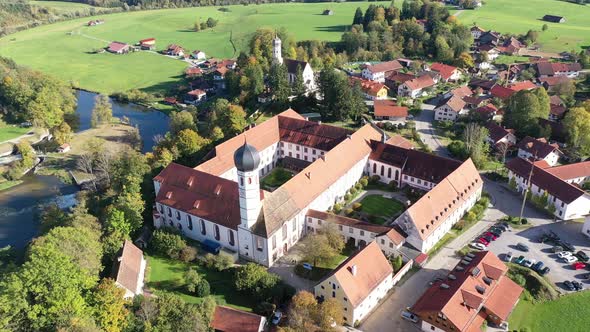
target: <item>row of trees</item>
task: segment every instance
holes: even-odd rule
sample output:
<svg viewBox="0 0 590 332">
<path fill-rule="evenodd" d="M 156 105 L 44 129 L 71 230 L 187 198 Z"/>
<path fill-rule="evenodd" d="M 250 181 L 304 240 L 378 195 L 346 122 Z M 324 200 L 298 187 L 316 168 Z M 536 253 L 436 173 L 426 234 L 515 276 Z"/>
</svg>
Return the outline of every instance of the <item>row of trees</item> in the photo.
<svg viewBox="0 0 590 332">
<path fill-rule="evenodd" d="M 198 32 L 199 31 L 214 27 L 218 24 L 218 20 L 216 20 L 211 17 L 210 17 L 204 22 L 200 22 L 198 18 L 196 21 L 193 27 L 194 31 Z"/>
</svg>

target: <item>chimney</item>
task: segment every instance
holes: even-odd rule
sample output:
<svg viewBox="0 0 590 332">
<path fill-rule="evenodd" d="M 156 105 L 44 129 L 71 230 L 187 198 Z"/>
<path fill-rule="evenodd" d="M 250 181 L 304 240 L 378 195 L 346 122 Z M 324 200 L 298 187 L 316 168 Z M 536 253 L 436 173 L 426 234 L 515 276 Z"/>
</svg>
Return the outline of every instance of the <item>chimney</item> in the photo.
<svg viewBox="0 0 590 332">
<path fill-rule="evenodd" d="M 325 155 L 321 155 L 321 157 L 320 158 L 324 161 L 326 161 L 326 156 Z"/>
<path fill-rule="evenodd" d="M 194 177 L 192 176 L 190 176 L 187 182 L 187 186 L 190 187 L 191 187 L 194 181 Z"/>
<path fill-rule="evenodd" d="M 357 274 L 357 267 L 356 265 L 352 265 L 350 268 L 350 270 L 353 276 L 356 276 Z"/>
<path fill-rule="evenodd" d="M 352 137 L 349 133 L 347 136 L 347 139 L 351 139 Z"/>
<path fill-rule="evenodd" d="M 310 181 L 311 179 L 311 172 L 306 172 L 305 175 Z"/>
</svg>

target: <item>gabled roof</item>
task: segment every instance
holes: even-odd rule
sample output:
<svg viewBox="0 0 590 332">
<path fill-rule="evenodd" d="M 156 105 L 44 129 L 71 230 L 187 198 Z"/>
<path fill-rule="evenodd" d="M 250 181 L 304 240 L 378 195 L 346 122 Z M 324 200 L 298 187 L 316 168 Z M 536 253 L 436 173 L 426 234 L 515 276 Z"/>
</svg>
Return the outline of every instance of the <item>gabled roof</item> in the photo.
<svg viewBox="0 0 590 332">
<path fill-rule="evenodd" d="M 499 125 L 492 121 L 492 122 L 489 123 L 487 127 L 489 134 L 490 139 L 494 142 L 494 144 L 498 143 L 500 140 L 507 136 L 511 134 L 515 134 L 513 129 L 507 129 Z"/>
<path fill-rule="evenodd" d="M 401 69 L 403 68 L 401 64 L 396 60 L 392 60 L 394 61 L 381 62 L 376 64 L 370 65 L 366 65 L 365 68 L 371 72 L 373 73 L 382 72 L 389 72 Z"/>
<path fill-rule="evenodd" d="M 554 63 L 545 61 L 543 62 L 538 62 L 537 65 L 538 74 L 543 75 L 552 76 L 559 72 L 575 72 L 583 70 L 580 63 Z"/>
<path fill-rule="evenodd" d="M 549 173 L 565 181 L 573 179 L 586 177 L 590 177 L 590 161 L 585 161 L 566 165 L 557 166 L 545 169 Z"/>
<path fill-rule="evenodd" d="M 324 280 L 332 276 L 335 278 L 350 303 L 355 308 L 361 304 L 373 290 L 387 278 L 393 274 L 393 270 L 386 257 L 385 257 L 377 243 L 373 241 L 364 248 L 343 262 L 331 273 Z M 352 273 L 356 270 L 355 274 Z"/>
<path fill-rule="evenodd" d="M 446 65 L 441 63 L 434 63 L 430 66 L 430 70 L 438 72 L 444 80 L 448 80 L 458 68 L 453 66 Z"/>
<path fill-rule="evenodd" d="M 349 83 L 352 85 L 359 83 L 362 90 L 365 93 L 372 96 L 377 96 L 378 93 L 383 89 L 389 89 L 383 84 L 378 82 L 367 80 L 362 79 L 357 77 L 351 77 L 353 76 L 349 77 Z"/>
<path fill-rule="evenodd" d="M 465 101 L 464 101 L 459 97 L 455 95 L 453 95 L 450 97 L 442 100 L 437 106 L 437 108 L 446 105 L 453 111 L 457 113 L 459 113 L 466 105 Z"/>
<path fill-rule="evenodd" d="M 115 281 L 120 285 L 135 294 L 137 291 L 138 286 L 142 280 L 140 280 L 143 257 L 143 252 L 138 248 L 129 240 L 125 240 L 121 253 L 121 254 L 116 262 L 113 271 L 115 274 Z"/>
<path fill-rule="evenodd" d="M 549 87 L 552 87 L 558 84 L 567 82 L 571 80 L 571 79 L 566 76 L 551 76 L 547 77 L 539 78 L 539 82 L 543 83 L 541 84 L 545 84 Z"/>
<path fill-rule="evenodd" d="M 536 139 L 529 136 L 526 136 L 517 144 L 518 148 L 523 150 L 533 155 L 537 155 L 537 158 L 543 159 L 553 152 L 558 151 L 558 146 L 550 144 L 543 138 Z"/>
<path fill-rule="evenodd" d="M 284 58 L 283 63 L 287 68 L 288 73 L 295 74 L 297 73 L 297 69 L 298 65 L 300 67 L 301 71 L 305 70 L 306 66 L 310 65 L 309 64 L 308 62 L 291 59 L 285 59 Z"/>
<path fill-rule="evenodd" d="M 480 88 L 484 90 L 489 90 L 493 88 L 496 84 L 496 82 L 491 80 L 487 80 L 474 78 L 469 81 L 468 85 L 473 88 Z"/>
<path fill-rule="evenodd" d="M 193 96 L 199 96 L 206 95 L 206 92 L 200 89 L 195 89 L 190 91 L 186 94 Z"/>
<path fill-rule="evenodd" d="M 498 110 L 493 104 L 489 103 L 489 104 L 476 108 L 474 111 L 479 114 L 485 116 L 491 116 L 495 115 L 498 111 Z"/>
<path fill-rule="evenodd" d="M 423 75 L 416 78 L 410 80 L 403 83 L 405 85 L 412 90 L 417 90 L 422 89 L 436 85 L 435 84 L 435 83 L 431 76 L 427 75 Z"/>
<path fill-rule="evenodd" d="M 445 280 L 437 281 L 429 288 L 410 309 L 424 320 L 428 321 L 428 316 L 433 315 L 435 319 L 438 312 L 443 314 L 450 323 L 457 327 L 459 331 L 467 331 L 478 330 L 483 320 L 485 312 L 481 306 L 492 311 L 492 313 L 505 320 L 517 301 L 523 289 L 504 276 L 508 268 L 494 254 L 488 251 L 481 251 L 473 254 L 469 261 L 465 258 L 449 274 Z"/>
<path fill-rule="evenodd" d="M 562 118 L 567 110 L 566 107 L 559 105 L 550 104 L 550 114 L 554 115 L 555 117 Z"/>
<path fill-rule="evenodd" d="M 398 106 L 396 102 L 392 100 L 376 100 L 374 103 L 374 115 L 377 117 L 381 117 L 385 116 L 390 117 L 406 118 L 408 115 L 408 108 L 404 106 Z"/>
<path fill-rule="evenodd" d="M 114 41 L 110 43 L 108 47 L 109 51 L 114 52 L 118 52 L 123 50 L 129 47 L 129 45 L 125 43 L 121 42 Z"/>
<path fill-rule="evenodd" d="M 393 71 L 390 75 L 386 77 L 386 81 L 392 81 L 398 83 L 403 83 L 413 79 L 417 77 L 412 73 L 404 73 L 397 71 Z"/>
<path fill-rule="evenodd" d="M 528 178 L 533 167 L 533 173 L 531 179 L 532 183 L 541 188 L 548 191 L 551 195 L 568 204 L 583 196 L 585 192 L 579 188 L 562 180 L 558 177 L 548 172 L 547 169 L 543 169 L 535 165 L 529 161 L 521 158 L 515 158 L 506 163 L 506 167 L 514 173 L 524 178 Z"/>
<path fill-rule="evenodd" d="M 402 136 L 398 134 L 395 134 L 390 137 L 386 142 L 386 144 L 397 146 L 401 148 L 408 149 L 414 149 L 415 147 L 414 143 L 406 139 Z"/>
<path fill-rule="evenodd" d="M 265 318 L 256 314 L 247 312 L 224 306 L 217 306 L 212 317 L 211 326 L 215 331 L 226 332 L 259 332 L 263 326 L 262 322 L 264 322 Z"/>
<path fill-rule="evenodd" d="M 473 93 L 470 88 L 466 85 L 464 85 L 450 91 L 451 94 L 460 98 L 466 97 L 467 96 L 471 96 Z"/>
</svg>

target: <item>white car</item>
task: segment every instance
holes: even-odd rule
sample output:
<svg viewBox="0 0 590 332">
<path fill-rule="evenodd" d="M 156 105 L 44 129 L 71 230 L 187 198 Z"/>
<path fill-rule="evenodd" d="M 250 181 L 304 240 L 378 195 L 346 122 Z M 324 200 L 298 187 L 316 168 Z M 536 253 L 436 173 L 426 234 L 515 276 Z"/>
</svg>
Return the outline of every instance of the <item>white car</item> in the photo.
<svg viewBox="0 0 590 332">
<path fill-rule="evenodd" d="M 278 325 L 280 323 L 282 316 L 282 312 L 278 310 L 274 313 L 274 314 L 271 321 L 273 325 Z"/>
<path fill-rule="evenodd" d="M 486 250 L 486 246 L 481 243 L 475 242 L 471 242 L 469 246 L 475 249 L 482 250 Z"/>
<path fill-rule="evenodd" d="M 569 264 L 574 263 L 578 261 L 578 258 L 574 256 L 567 256 L 563 258 L 564 261 Z"/>
<path fill-rule="evenodd" d="M 558 258 L 564 259 L 563 258 L 574 256 L 573 255 L 571 252 L 567 251 L 562 251 L 557 253 Z"/>
<path fill-rule="evenodd" d="M 534 264 L 536 263 L 536 260 L 532 259 L 528 259 L 526 260 L 525 260 L 523 264 L 524 266 L 529 268 Z"/>
</svg>

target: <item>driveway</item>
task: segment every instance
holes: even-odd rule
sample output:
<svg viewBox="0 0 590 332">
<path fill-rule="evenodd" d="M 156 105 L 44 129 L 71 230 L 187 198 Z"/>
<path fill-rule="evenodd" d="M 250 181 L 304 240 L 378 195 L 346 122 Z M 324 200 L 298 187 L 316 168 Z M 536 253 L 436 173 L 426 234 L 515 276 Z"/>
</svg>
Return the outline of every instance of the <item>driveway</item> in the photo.
<svg viewBox="0 0 590 332">
<path fill-rule="evenodd" d="M 423 103 L 421 107 L 422 110 L 418 116 L 413 119 L 416 125 L 416 129 L 420 135 L 423 142 L 427 145 L 438 155 L 445 157 L 450 157 L 448 150 L 441 144 L 435 132 L 432 124 L 434 120 L 434 105 L 427 104 Z"/>
</svg>

